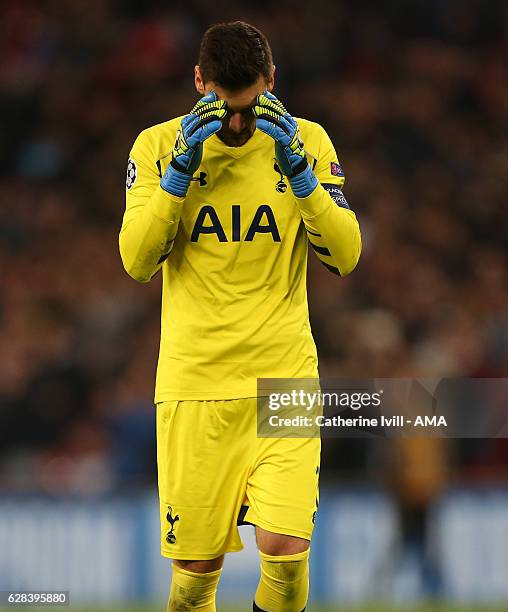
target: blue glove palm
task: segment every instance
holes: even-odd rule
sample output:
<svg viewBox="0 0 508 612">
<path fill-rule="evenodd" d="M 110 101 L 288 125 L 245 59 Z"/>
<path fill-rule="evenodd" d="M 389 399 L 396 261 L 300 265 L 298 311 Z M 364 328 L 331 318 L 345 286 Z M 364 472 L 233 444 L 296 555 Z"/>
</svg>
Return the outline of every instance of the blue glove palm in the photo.
<svg viewBox="0 0 508 612">
<path fill-rule="evenodd" d="M 170 194 L 182 197 L 186 195 L 193 174 L 198 168 L 202 160 L 203 148 L 203 142 L 208 138 L 221 129 L 222 125 L 221 121 L 227 112 L 225 100 L 219 100 L 215 92 L 211 92 L 198 101 L 189 114 L 182 119 L 181 124 L 172 153 L 171 161 L 160 183 L 161 187 Z"/>
<path fill-rule="evenodd" d="M 257 97 L 253 110 L 256 120 L 256 127 L 275 140 L 275 156 L 281 172 L 288 177 L 292 190 L 297 197 L 307 197 L 316 188 L 318 181 L 308 163 L 305 156 L 304 146 L 299 133 L 297 122 L 287 111 L 281 102 L 270 92 L 266 91 Z"/>
</svg>

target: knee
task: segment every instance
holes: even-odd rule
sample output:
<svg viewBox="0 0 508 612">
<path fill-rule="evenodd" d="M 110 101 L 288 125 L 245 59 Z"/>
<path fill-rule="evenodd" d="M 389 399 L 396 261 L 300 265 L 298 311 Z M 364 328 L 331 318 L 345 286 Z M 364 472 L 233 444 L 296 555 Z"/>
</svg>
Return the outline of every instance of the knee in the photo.
<svg viewBox="0 0 508 612">
<path fill-rule="evenodd" d="M 293 536 L 273 533 L 257 527 L 256 530 L 256 537 L 259 550 L 266 555 L 275 556 L 293 555 L 307 551 L 310 544 L 309 540 Z"/>
<path fill-rule="evenodd" d="M 224 559 L 223 555 L 217 558 L 209 560 L 173 560 L 173 563 L 180 568 L 190 572 L 197 573 L 208 573 L 213 572 L 222 568 Z"/>
</svg>

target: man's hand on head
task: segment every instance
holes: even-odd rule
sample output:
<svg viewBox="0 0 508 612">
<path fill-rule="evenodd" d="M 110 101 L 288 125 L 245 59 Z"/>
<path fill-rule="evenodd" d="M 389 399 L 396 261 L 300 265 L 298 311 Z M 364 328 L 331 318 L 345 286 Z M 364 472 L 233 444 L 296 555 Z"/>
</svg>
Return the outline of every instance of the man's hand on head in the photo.
<svg viewBox="0 0 508 612">
<path fill-rule="evenodd" d="M 200 99 L 188 114 L 182 119 L 181 124 L 172 153 L 170 164 L 160 182 L 162 189 L 175 196 L 184 197 L 187 193 L 191 178 L 201 163 L 203 151 L 203 142 L 222 128 L 222 120 L 228 110 L 225 100 L 220 100 L 215 92 L 211 91 Z"/>
<path fill-rule="evenodd" d="M 288 112 L 280 101 L 268 90 L 257 96 L 256 102 L 253 108 L 253 113 L 256 118 L 256 127 L 275 140 L 275 155 L 281 172 L 288 177 L 289 182 L 296 197 L 303 198 L 311 194 L 317 186 L 318 182 L 306 159 L 303 143 L 300 136 L 297 122 Z"/>
</svg>

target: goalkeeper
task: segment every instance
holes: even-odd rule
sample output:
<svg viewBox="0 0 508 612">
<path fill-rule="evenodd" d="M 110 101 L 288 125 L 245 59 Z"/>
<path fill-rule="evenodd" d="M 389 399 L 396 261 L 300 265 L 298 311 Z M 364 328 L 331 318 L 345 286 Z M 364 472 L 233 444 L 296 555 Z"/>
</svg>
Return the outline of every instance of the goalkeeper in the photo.
<svg viewBox="0 0 508 612">
<path fill-rule="evenodd" d="M 201 98 L 189 114 L 143 130 L 135 141 L 128 162 L 125 211 L 120 236 L 120 252 L 125 269 L 136 280 L 145 284 L 162 271 L 162 305 L 161 336 L 155 394 L 162 555 L 174 560 L 168 610 L 215 611 L 215 597 L 225 554 L 243 548 L 237 525 L 254 524 L 262 569 L 252 609 L 267 612 L 300 612 L 306 608 L 309 585 L 309 547 L 317 511 L 320 438 L 258 438 L 256 429 L 257 383 L 258 378 L 319 378 L 317 355 L 309 323 L 306 289 L 307 255 L 310 246 L 324 266 L 338 278 L 353 271 L 361 252 L 360 226 L 343 193 L 344 175 L 331 141 L 320 124 L 291 115 L 273 93 L 275 69 L 268 41 L 260 31 L 242 21 L 212 26 L 203 37 L 194 81 Z"/>
</svg>

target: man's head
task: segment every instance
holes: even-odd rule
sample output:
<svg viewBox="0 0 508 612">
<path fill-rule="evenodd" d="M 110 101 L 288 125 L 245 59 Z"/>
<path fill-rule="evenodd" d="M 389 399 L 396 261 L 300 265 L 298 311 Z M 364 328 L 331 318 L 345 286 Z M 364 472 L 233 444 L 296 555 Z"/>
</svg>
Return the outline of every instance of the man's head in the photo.
<svg viewBox="0 0 508 612">
<path fill-rule="evenodd" d="M 203 95 L 214 89 L 219 98 L 226 100 L 229 111 L 223 121 L 223 126 L 218 135 L 227 146 L 241 146 L 251 137 L 255 129 L 255 120 L 251 108 L 256 96 L 264 91 L 273 89 L 275 68 L 273 64 L 271 50 L 266 37 L 258 30 L 245 22 L 237 21 L 236 22 L 216 24 L 206 31 L 201 42 L 199 63 L 195 68 L 195 83 L 197 91 Z"/>
</svg>

